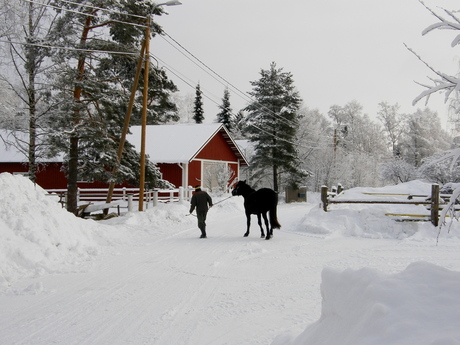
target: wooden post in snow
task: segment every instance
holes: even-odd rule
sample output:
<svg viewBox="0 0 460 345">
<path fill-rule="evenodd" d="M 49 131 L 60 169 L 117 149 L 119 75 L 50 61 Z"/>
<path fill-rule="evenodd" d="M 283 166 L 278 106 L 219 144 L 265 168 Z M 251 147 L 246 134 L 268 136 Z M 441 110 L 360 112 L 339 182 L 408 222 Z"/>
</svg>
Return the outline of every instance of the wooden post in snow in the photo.
<svg viewBox="0 0 460 345">
<path fill-rule="evenodd" d="M 322 186 L 321 189 L 321 198 L 322 206 L 324 211 L 327 212 L 328 200 L 328 187 L 326 186 Z"/>
<path fill-rule="evenodd" d="M 437 184 L 433 184 L 432 186 L 431 201 L 431 221 L 433 225 L 437 227 L 439 223 L 439 217 L 438 219 L 439 213 L 439 185 Z"/>
</svg>

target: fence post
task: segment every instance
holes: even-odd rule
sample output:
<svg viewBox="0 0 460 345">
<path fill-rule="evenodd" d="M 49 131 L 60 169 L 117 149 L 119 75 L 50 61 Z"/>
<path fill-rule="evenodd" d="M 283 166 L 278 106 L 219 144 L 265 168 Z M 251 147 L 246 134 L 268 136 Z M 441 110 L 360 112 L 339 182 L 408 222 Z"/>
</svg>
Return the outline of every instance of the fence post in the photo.
<svg viewBox="0 0 460 345">
<path fill-rule="evenodd" d="M 439 211 L 439 186 L 438 184 L 434 184 L 432 185 L 431 204 L 431 221 L 433 225 L 437 227 L 439 222 L 439 217 L 438 219 Z"/>
<path fill-rule="evenodd" d="M 339 195 L 343 190 L 343 186 L 339 183 L 337 187 L 337 194 Z"/>
<path fill-rule="evenodd" d="M 154 190 L 153 193 L 153 206 L 157 206 L 158 204 L 158 190 Z"/>
<path fill-rule="evenodd" d="M 321 200 L 323 208 L 324 211 L 327 212 L 328 200 L 328 187 L 326 186 L 322 186 L 321 189 Z"/>
<path fill-rule="evenodd" d="M 179 187 L 179 193 L 178 191 L 179 196 L 179 200 L 180 202 L 184 200 L 184 189 L 181 185 L 181 187 Z"/>
<path fill-rule="evenodd" d="M 128 197 L 128 212 L 131 212 L 133 208 L 133 194 L 129 194 Z"/>
</svg>

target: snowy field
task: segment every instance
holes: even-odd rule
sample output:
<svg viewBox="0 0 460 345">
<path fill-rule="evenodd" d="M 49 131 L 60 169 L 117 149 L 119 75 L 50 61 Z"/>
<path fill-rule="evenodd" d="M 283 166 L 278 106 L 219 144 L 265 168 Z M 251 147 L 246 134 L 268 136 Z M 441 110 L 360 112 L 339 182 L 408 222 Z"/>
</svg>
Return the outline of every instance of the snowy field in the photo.
<svg viewBox="0 0 460 345">
<path fill-rule="evenodd" d="M 251 235 L 244 239 L 245 223 L 242 197 L 234 197 L 216 205 L 208 213 L 208 239 L 200 239 L 195 217 L 188 215 L 188 203 L 164 205 L 101 222 L 76 218 L 63 210 L 54 198 L 22 177 L 0 173 L 0 344 L 66 345 L 75 344 L 99 345 L 128 344 L 203 345 L 207 344 L 374 345 L 449 345 L 460 344 L 460 226 L 455 220 L 450 229 L 436 229 L 428 222 L 396 222 L 384 213 L 429 213 L 423 206 L 368 205 L 364 204 L 332 205 L 328 214 L 320 210 L 318 196 L 309 194 L 307 203 L 286 204 L 281 200 L 278 209 L 278 218 L 282 226 L 270 241 L 261 239 L 254 216 Z M 430 193 L 430 184 L 414 181 L 403 185 L 374 189 L 355 189 L 344 192 L 346 198 L 363 198 L 363 191 L 422 194 Z M 226 198 L 214 196 L 214 202 Z"/>
</svg>

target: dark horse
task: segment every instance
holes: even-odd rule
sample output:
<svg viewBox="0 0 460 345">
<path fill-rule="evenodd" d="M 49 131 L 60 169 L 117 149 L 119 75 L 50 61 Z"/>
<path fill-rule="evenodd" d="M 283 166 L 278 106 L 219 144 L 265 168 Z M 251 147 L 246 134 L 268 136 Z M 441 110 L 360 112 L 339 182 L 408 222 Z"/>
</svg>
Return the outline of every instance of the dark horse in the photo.
<svg viewBox="0 0 460 345">
<path fill-rule="evenodd" d="M 281 227 L 277 219 L 277 210 L 278 196 L 276 192 L 268 188 L 263 188 L 256 191 L 247 185 L 245 181 L 239 181 L 235 186 L 232 192 L 232 196 L 241 195 L 244 197 L 244 204 L 247 221 L 247 230 L 243 237 L 248 237 L 250 231 L 251 215 L 253 214 L 257 215 L 259 224 L 261 231 L 261 237 L 265 237 L 266 240 L 270 239 L 273 235 L 273 229 Z M 261 215 L 263 216 L 267 233 L 265 236 L 261 220 Z M 270 228 L 269 227 L 269 223 L 267 217 L 267 212 L 269 212 Z"/>
</svg>

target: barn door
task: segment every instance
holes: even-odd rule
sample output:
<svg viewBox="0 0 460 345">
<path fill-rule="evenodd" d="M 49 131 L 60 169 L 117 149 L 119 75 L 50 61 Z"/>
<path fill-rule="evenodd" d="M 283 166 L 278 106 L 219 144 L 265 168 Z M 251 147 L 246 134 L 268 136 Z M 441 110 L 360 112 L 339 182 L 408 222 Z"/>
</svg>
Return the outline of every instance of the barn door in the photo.
<svg viewBox="0 0 460 345">
<path fill-rule="evenodd" d="M 230 165 L 226 162 L 207 161 L 203 163 L 203 186 L 209 190 L 215 192 L 226 192 L 229 183 L 235 176 L 235 171 L 228 166 Z"/>
<path fill-rule="evenodd" d="M 225 163 L 217 162 L 203 162 L 203 186 L 209 190 L 210 191 L 215 191 L 219 188 L 219 184 L 218 177 L 217 177 L 219 169 L 221 169 L 222 165 L 226 165 Z"/>
</svg>

